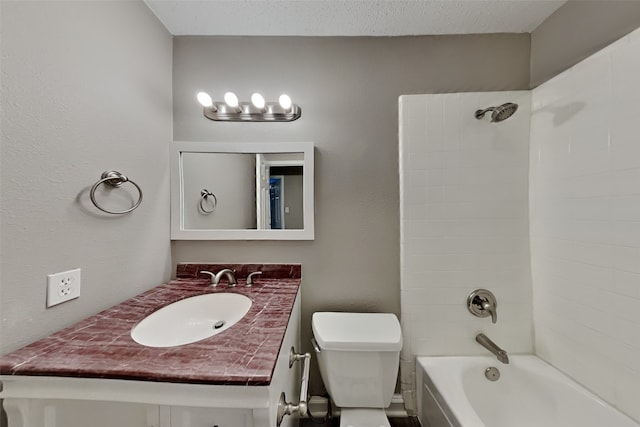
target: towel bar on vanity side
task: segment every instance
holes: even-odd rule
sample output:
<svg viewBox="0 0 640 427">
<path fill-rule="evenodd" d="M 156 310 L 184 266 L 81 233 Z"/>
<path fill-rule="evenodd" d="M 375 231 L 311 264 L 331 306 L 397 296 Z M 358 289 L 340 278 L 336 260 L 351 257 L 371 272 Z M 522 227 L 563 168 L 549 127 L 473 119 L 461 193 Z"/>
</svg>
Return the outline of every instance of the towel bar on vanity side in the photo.
<svg viewBox="0 0 640 427">
<path fill-rule="evenodd" d="M 309 352 L 304 354 L 296 353 L 294 348 L 292 346 L 289 356 L 289 368 L 291 368 L 295 362 L 302 360 L 304 361 L 301 381 L 299 403 L 295 405 L 286 401 L 286 397 L 284 392 L 281 393 L 278 405 L 277 418 L 277 426 L 280 426 L 285 415 L 291 415 L 297 412 L 300 416 L 304 416 L 307 414 L 308 406 L 308 389 L 310 365 L 311 356 Z"/>
</svg>

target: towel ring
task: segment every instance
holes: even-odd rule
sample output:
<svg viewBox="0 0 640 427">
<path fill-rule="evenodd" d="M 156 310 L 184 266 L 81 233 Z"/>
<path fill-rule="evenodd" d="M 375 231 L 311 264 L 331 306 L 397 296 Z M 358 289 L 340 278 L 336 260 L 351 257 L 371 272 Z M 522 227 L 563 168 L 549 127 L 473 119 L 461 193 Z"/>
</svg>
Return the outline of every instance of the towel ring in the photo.
<svg viewBox="0 0 640 427">
<path fill-rule="evenodd" d="M 204 214 L 208 214 L 212 213 L 215 209 L 217 205 L 217 198 L 214 193 L 213 193 L 206 189 L 202 189 L 201 192 L 201 197 L 199 203 L 200 211 Z M 203 203 L 208 200 L 209 196 L 213 197 L 212 208 L 211 206 L 210 210 L 205 208 Z"/>
<path fill-rule="evenodd" d="M 143 193 L 141 189 L 137 184 L 121 173 L 113 170 L 102 172 L 101 179 L 92 186 L 90 193 L 91 200 L 95 207 L 104 212 L 111 214 L 118 215 L 128 213 L 136 209 L 140 205 L 143 198 Z M 105 209 L 99 205 L 95 198 L 95 193 L 97 189 L 102 183 L 114 187 L 120 187 L 124 182 L 128 182 L 135 186 L 139 194 L 139 197 L 136 203 L 130 208 L 126 210 L 116 212 Z"/>
</svg>

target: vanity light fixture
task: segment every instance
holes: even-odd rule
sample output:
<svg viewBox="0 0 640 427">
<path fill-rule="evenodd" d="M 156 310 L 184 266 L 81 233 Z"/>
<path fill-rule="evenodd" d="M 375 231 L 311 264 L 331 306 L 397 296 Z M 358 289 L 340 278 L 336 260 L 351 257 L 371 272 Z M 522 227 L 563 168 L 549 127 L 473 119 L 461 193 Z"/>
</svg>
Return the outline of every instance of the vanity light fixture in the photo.
<svg viewBox="0 0 640 427">
<path fill-rule="evenodd" d="M 232 92 L 226 92 L 224 96 L 224 100 L 227 106 L 235 112 L 241 112 L 242 110 L 239 106 L 239 101 L 237 96 Z"/>
<path fill-rule="evenodd" d="M 213 107 L 213 101 L 210 95 L 205 92 L 199 92 L 197 95 L 198 102 L 204 107 L 208 107 L 209 108 Z"/>
<path fill-rule="evenodd" d="M 265 106 L 266 102 L 263 96 L 259 93 L 254 93 L 251 97 L 251 101 L 254 107 L 264 113 L 266 110 Z"/>
<path fill-rule="evenodd" d="M 290 110 L 292 106 L 292 102 L 291 98 L 287 95 L 286 94 L 282 94 L 279 98 L 279 103 L 281 107 L 282 108 L 286 111 Z"/>
<path fill-rule="evenodd" d="M 297 119 L 301 116 L 301 108 L 297 105 L 293 104 L 291 98 L 285 94 L 280 95 L 278 102 L 266 102 L 264 97 L 259 93 L 254 93 L 251 97 L 251 102 L 240 102 L 237 96 L 232 92 L 226 92 L 224 96 L 224 101 L 213 101 L 212 97 L 204 91 L 197 94 L 197 100 L 203 107 L 203 113 L 206 118 L 216 121 L 262 122 L 282 122 L 293 121 Z"/>
</svg>

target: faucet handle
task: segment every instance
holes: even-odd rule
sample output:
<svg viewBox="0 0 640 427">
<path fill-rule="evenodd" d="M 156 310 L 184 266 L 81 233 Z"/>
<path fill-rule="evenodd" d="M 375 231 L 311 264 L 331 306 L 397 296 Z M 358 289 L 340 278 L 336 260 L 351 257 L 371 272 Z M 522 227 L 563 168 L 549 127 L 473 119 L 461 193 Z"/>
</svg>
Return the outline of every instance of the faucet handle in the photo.
<svg viewBox="0 0 640 427">
<path fill-rule="evenodd" d="M 246 287 L 251 287 L 253 284 L 253 277 L 262 274 L 262 271 L 258 271 L 251 273 L 247 276 L 246 283 Z"/>
<path fill-rule="evenodd" d="M 482 308 L 490 313 L 492 321 L 493 324 L 497 323 L 497 313 L 495 309 L 495 306 L 493 305 L 489 302 L 485 300 L 484 299 L 481 303 Z"/>
<path fill-rule="evenodd" d="M 216 284 L 214 280 L 215 278 L 215 274 L 209 271 L 201 271 L 198 273 L 203 274 L 207 274 L 211 276 L 211 286 L 217 286 L 217 282 Z"/>
<path fill-rule="evenodd" d="M 492 322 L 494 325 L 497 321 L 497 301 L 495 296 L 489 291 L 485 289 L 476 289 L 470 293 L 467 299 L 467 305 L 470 312 L 477 317 L 486 317 L 491 316 Z"/>
</svg>

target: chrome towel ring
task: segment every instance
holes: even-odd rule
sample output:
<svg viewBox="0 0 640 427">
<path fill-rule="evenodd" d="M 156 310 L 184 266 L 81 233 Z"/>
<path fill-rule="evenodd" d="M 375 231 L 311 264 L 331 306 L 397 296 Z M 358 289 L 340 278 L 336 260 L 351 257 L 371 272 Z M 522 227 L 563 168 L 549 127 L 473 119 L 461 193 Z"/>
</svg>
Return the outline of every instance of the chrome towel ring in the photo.
<svg viewBox="0 0 640 427">
<path fill-rule="evenodd" d="M 141 189 L 137 184 L 121 173 L 113 170 L 102 172 L 101 179 L 92 186 L 90 193 L 91 200 L 95 207 L 104 212 L 116 215 L 128 213 L 136 209 L 140 205 L 143 198 L 143 193 Z M 114 187 L 120 187 L 124 182 L 128 182 L 135 186 L 139 194 L 139 197 L 136 203 L 130 208 L 126 210 L 116 212 L 105 209 L 99 205 L 95 198 L 95 193 L 97 189 L 102 183 Z"/>
<path fill-rule="evenodd" d="M 203 214 L 207 215 L 213 212 L 217 205 L 217 198 L 215 194 L 206 189 L 201 189 L 201 197 L 199 203 L 200 210 Z M 209 196 L 213 198 L 213 200 L 210 204 L 211 206 L 209 209 L 205 208 L 204 201 L 208 201 Z"/>
</svg>

